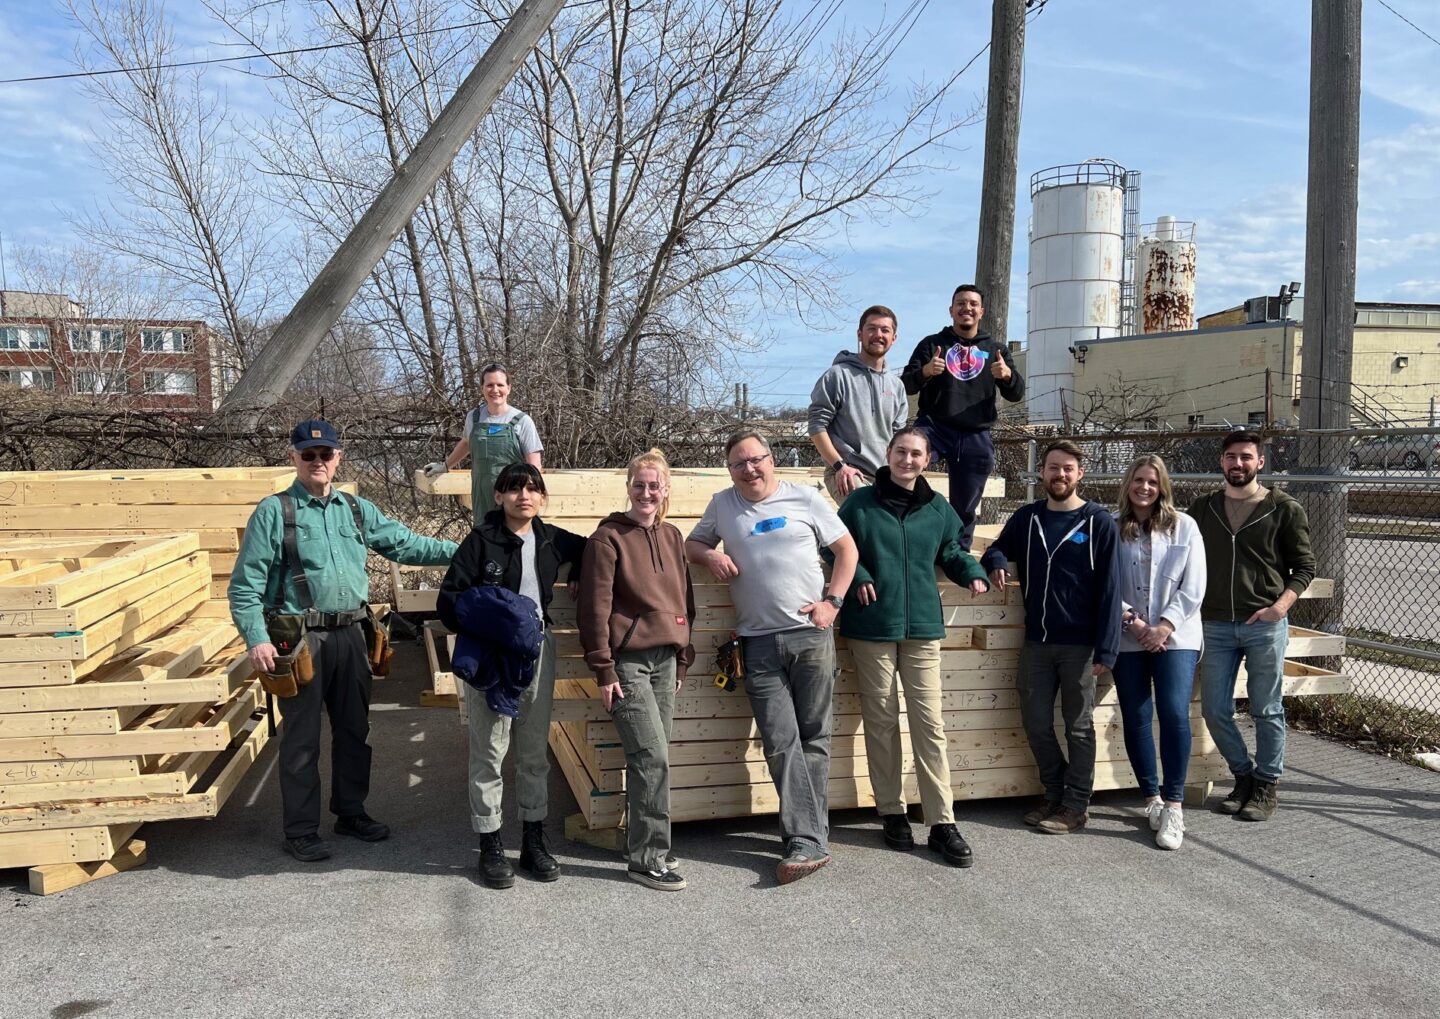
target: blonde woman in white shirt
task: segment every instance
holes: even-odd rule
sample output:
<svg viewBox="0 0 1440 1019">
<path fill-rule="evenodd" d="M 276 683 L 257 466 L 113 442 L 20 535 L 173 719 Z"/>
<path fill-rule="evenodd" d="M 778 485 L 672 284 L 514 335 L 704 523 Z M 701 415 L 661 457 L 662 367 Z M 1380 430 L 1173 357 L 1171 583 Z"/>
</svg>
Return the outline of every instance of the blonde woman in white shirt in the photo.
<svg viewBox="0 0 1440 1019">
<path fill-rule="evenodd" d="M 1160 456 L 1144 453 L 1133 462 L 1122 480 L 1116 517 L 1120 531 L 1121 643 L 1113 673 L 1122 715 L 1126 752 L 1146 800 L 1145 810 L 1159 848 L 1178 849 L 1184 834 L 1182 798 L 1192 743 L 1189 709 L 1203 637 L 1199 613 L 1206 586 L 1206 561 L 1202 539 L 1195 521 L 1177 509 L 1168 472 Z M 1158 717 L 1163 784 L 1157 773 L 1152 717 Z"/>
</svg>

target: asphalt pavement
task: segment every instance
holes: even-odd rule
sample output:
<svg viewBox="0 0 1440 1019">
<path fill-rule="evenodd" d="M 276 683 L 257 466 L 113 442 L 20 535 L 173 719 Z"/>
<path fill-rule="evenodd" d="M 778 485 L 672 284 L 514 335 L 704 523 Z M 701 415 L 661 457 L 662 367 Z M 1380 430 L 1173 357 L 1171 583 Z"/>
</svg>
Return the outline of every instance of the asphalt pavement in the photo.
<svg viewBox="0 0 1440 1019">
<path fill-rule="evenodd" d="M 674 841 L 691 888 L 675 895 L 649 891 L 627 880 L 618 855 L 563 840 L 560 821 L 576 807 L 557 769 L 552 769 L 551 826 L 564 877 L 550 886 L 520 878 L 510 891 L 488 891 L 475 880 L 476 847 L 465 804 L 465 741 L 453 711 L 418 707 L 420 656 L 404 648 L 402 678 L 377 684 L 372 726 L 376 752 L 370 812 L 396 830 L 378 845 L 334 838 L 335 857 L 319 865 L 298 865 L 281 853 L 274 747 L 268 749 L 218 820 L 147 825 L 151 863 L 140 869 L 44 899 L 25 892 L 22 871 L 0 872 L 5 882 L 0 1015 L 33 1017 L 444 1016 L 886 1016 L 1435 1015 L 1440 993 L 1439 775 L 1292 733 L 1279 814 L 1269 823 L 1251 824 L 1192 808 L 1185 845 L 1175 854 L 1155 849 L 1131 792 L 1098 795 L 1088 829 L 1068 837 L 1045 837 L 1020 825 L 1023 801 L 961 803 L 958 823 L 977 851 L 975 868 L 955 871 L 923 848 L 906 855 L 884 849 L 871 811 L 836 812 L 833 865 L 796 885 L 777 887 L 773 875 L 777 846 L 773 817 L 680 825 Z M 518 848 L 518 823 L 506 833 L 512 853 Z"/>
</svg>

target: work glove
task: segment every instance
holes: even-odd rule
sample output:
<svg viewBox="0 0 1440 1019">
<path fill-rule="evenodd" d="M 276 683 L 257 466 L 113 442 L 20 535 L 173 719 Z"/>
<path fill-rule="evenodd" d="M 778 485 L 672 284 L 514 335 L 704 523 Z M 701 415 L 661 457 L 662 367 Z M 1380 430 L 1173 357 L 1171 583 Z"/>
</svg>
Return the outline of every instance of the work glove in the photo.
<svg viewBox="0 0 1440 1019">
<path fill-rule="evenodd" d="M 448 472 L 448 468 L 445 462 L 440 461 L 427 464 L 423 469 L 423 474 L 429 478 L 434 478 Z"/>
</svg>

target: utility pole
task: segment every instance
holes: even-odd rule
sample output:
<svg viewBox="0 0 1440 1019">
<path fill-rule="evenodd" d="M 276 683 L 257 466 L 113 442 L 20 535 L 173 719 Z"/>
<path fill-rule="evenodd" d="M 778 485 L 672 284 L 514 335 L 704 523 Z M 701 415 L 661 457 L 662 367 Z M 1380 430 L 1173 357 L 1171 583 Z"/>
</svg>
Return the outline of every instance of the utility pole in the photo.
<svg viewBox="0 0 1440 1019">
<path fill-rule="evenodd" d="M 483 117 L 561 9 L 565 0 L 524 0 L 368 210 L 363 215 L 222 402 L 209 429 L 253 429 L 265 411 L 275 404 L 311 357 L 325 334 L 339 319 L 371 271 L 463 145 L 468 142 Z"/>
<path fill-rule="evenodd" d="M 1015 202 L 1026 5 L 1026 0 L 993 0 L 987 103 L 984 165 L 976 257 L 975 281 L 985 294 L 987 319 L 991 335 L 1003 346 L 1007 340 L 1007 323 L 1015 217 Z"/>
<path fill-rule="evenodd" d="M 1310 84 L 1309 158 L 1300 423 L 1302 429 L 1347 429 L 1350 424 L 1357 230 L 1359 123 L 1361 84 L 1361 0 L 1313 0 Z M 1334 578 L 1334 597 L 1317 601 L 1304 612 L 1308 623 L 1331 632 L 1342 632 L 1347 501 L 1344 483 L 1297 486 L 1296 496 L 1304 503 L 1309 517 L 1318 576 Z M 1300 468 L 1305 474 L 1340 475 L 1346 470 L 1348 439 L 1332 436 L 1302 437 Z"/>
</svg>

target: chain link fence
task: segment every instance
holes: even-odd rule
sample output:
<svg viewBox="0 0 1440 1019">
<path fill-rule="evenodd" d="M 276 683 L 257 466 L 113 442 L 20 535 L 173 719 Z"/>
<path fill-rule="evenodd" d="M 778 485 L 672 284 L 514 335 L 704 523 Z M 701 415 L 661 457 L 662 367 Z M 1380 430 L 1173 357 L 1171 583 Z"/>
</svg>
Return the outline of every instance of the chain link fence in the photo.
<svg viewBox="0 0 1440 1019">
<path fill-rule="evenodd" d="M 1295 431 L 1268 431 L 1263 484 L 1283 489 L 1306 505 L 1313 545 L 1322 563 L 1317 574 L 1337 582 L 1334 599 L 1302 599 L 1291 612 L 1296 626 L 1346 634 L 1348 651 L 1343 659 L 1308 661 L 1347 674 L 1353 681 L 1352 696 L 1294 699 L 1293 713 L 1327 732 L 1405 754 L 1440 747 L 1440 429 L 1407 428 L 1336 435 Z M 1181 507 L 1221 484 L 1219 459 L 1224 430 L 1186 433 L 1158 432 L 1065 436 L 1080 444 L 1088 456 L 1083 491 L 1090 499 L 1116 505 L 1120 477 L 1138 453 L 1155 452 L 1167 462 Z M 1019 503 L 1042 494 L 1033 484 L 1035 459 L 1052 438 L 997 433 L 997 471 L 1006 478 L 1006 497 L 985 508 L 987 522 L 1002 522 Z M 1323 446 L 1340 468 L 1323 473 L 1303 467 L 1310 453 Z"/>
</svg>

